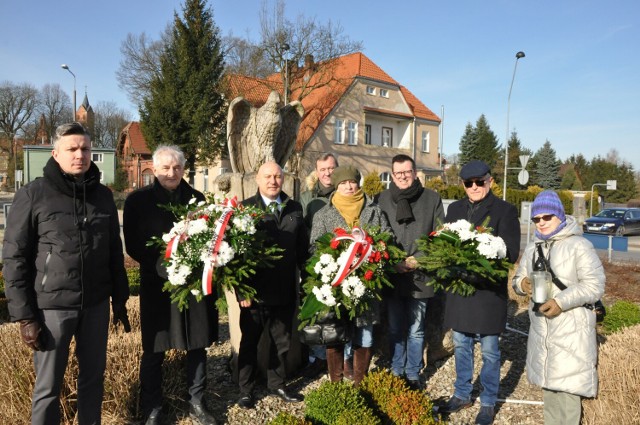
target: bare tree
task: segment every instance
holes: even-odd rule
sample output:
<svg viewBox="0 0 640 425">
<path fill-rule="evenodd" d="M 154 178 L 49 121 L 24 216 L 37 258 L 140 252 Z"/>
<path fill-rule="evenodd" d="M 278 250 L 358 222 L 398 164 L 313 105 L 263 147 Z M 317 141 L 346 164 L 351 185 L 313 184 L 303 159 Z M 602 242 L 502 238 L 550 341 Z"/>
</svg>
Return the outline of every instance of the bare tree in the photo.
<svg viewBox="0 0 640 425">
<path fill-rule="evenodd" d="M 144 33 L 137 35 L 129 33 L 126 38 L 121 44 L 120 49 L 122 56 L 116 76 L 120 88 L 127 92 L 129 98 L 132 103 L 139 106 L 142 104 L 144 98 L 148 96 L 150 92 L 150 86 L 152 79 L 160 77 L 160 57 L 171 39 L 171 28 L 168 24 L 159 40 L 152 40 Z"/>
<path fill-rule="evenodd" d="M 45 117 L 42 123 L 48 141 L 52 143 L 57 126 L 70 121 L 74 115 L 70 98 L 68 94 L 63 90 L 59 84 L 45 84 L 40 92 L 40 99 L 36 113 L 39 115 L 33 120 L 34 124 L 41 117 Z"/>
<path fill-rule="evenodd" d="M 230 73 L 260 78 L 264 78 L 275 72 L 274 64 L 270 63 L 262 48 L 258 45 L 252 43 L 248 39 L 237 37 L 231 33 L 224 37 L 222 41 L 225 53 L 226 73 Z"/>
<path fill-rule="evenodd" d="M 15 160 L 14 156 L 16 152 L 15 141 L 15 137 L 30 120 L 36 109 L 38 98 L 38 90 L 28 83 L 17 84 L 7 81 L 0 83 L 0 134 L 0 139 L 3 139 L 0 145 L 0 151 L 7 154 L 9 169 L 9 173 L 13 173 Z"/>
<path fill-rule="evenodd" d="M 93 145 L 96 147 L 111 148 L 115 148 L 121 131 L 131 120 L 131 115 L 127 110 L 118 107 L 116 103 L 112 101 L 99 101 L 94 108 L 95 117 L 93 133 Z"/>
<path fill-rule="evenodd" d="M 260 46 L 263 53 L 281 74 L 282 86 L 288 85 L 288 93 L 295 92 L 296 100 L 301 100 L 316 88 L 323 86 L 335 79 L 335 68 L 338 64 L 330 59 L 363 50 L 362 42 L 352 41 L 344 33 L 343 27 L 339 24 L 335 24 L 330 20 L 324 24 L 318 22 L 315 17 L 311 19 L 300 14 L 294 22 L 285 18 L 285 0 L 277 0 L 272 10 L 267 0 L 264 0 L 260 14 L 261 36 Z M 290 69 L 288 75 L 285 66 L 285 62 Z"/>
</svg>

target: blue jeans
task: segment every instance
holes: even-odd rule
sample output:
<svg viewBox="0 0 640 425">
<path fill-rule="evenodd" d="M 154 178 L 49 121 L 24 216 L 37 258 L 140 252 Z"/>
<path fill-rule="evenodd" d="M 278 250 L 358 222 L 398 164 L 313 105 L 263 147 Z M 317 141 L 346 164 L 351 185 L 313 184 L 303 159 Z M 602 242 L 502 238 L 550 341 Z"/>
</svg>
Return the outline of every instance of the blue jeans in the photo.
<svg viewBox="0 0 640 425">
<path fill-rule="evenodd" d="M 499 335 L 486 335 L 462 333 L 453 330 L 453 339 L 455 351 L 456 380 L 454 385 L 455 389 L 454 395 L 458 398 L 465 401 L 469 401 L 471 397 L 472 387 L 472 381 L 474 369 L 474 342 L 480 341 L 483 362 L 480 374 L 480 382 L 482 386 L 482 390 L 480 394 L 481 406 L 494 406 L 496 402 L 500 379 L 500 366 L 501 358 L 499 346 Z"/>
<path fill-rule="evenodd" d="M 425 318 L 427 306 L 427 299 L 416 299 L 409 297 L 401 297 L 395 296 L 387 299 L 389 331 L 389 339 L 391 355 L 391 369 L 393 374 L 397 376 L 406 375 L 407 379 L 414 380 L 419 380 L 419 375 L 424 365 L 423 359 Z"/>
<path fill-rule="evenodd" d="M 370 348 L 373 344 L 373 325 L 367 325 L 362 327 L 358 327 L 354 326 L 353 330 L 353 334 L 350 342 L 346 343 L 344 347 L 344 358 L 347 359 L 353 357 L 353 346 L 360 347 Z"/>
</svg>

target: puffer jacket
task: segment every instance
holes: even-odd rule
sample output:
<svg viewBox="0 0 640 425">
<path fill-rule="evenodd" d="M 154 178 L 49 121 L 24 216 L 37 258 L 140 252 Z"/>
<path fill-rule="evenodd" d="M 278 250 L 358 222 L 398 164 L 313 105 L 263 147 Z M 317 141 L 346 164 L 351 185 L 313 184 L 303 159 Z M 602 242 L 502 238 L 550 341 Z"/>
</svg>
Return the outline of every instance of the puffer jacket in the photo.
<svg viewBox="0 0 640 425">
<path fill-rule="evenodd" d="M 26 185 L 16 193 L 8 218 L 3 247 L 4 272 L 9 313 L 13 321 L 36 318 L 38 309 L 81 309 L 93 306 L 110 297 L 114 304 L 127 302 L 129 294 L 128 281 L 126 276 L 118 215 L 111 190 L 99 183 L 99 170 L 95 164 L 91 164 L 82 181 L 77 181 L 63 173 L 55 160 L 51 157 L 44 168 L 44 176 Z"/>
<path fill-rule="evenodd" d="M 521 281 L 532 273 L 536 243 L 542 243 L 543 251 L 548 259 L 551 267 L 558 279 L 568 287 L 562 292 L 556 285 L 552 285 L 552 296 L 563 311 L 557 316 L 550 319 L 531 310 L 533 303 L 529 306 L 530 328 L 527 349 L 526 369 L 529 382 L 546 389 L 565 392 L 586 397 L 593 397 L 597 394 L 598 380 L 596 367 L 597 363 L 596 318 L 593 311 L 582 306 L 586 303 L 591 305 L 603 296 L 605 284 L 605 274 L 600 260 L 592 244 L 582 236 L 582 232 L 574 217 L 567 216 L 567 226 L 547 241 L 536 239 L 526 247 L 512 284 L 517 293 L 522 294 Z"/>
</svg>

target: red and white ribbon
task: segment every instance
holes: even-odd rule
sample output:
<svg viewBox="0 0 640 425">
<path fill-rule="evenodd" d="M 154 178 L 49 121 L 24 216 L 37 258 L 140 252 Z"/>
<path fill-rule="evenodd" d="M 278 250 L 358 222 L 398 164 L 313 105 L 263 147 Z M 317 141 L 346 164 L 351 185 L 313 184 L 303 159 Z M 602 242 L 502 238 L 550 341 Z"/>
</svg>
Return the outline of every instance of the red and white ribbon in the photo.
<svg viewBox="0 0 640 425">
<path fill-rule="evenodd" d="M 238 204 L 236 196 L 230 199 L 225 198 L 222 204 L 224 208 L 220 216 L 216 221 L 213 236 L 209 244 L 210 260 L 205 262 L 202 277 L 202 290 L 204 296 L 213 293 L 213 278 L 216 260 L 218 255 L 221 243 L 223 241 L 225 232 L 229 221 L 234 211 Z"/>
<path fill-rule="evenodd" d="M 335 236 L 332 241 L 350 240 L 353 241 L 346 250 L 347 253 L 346 260 L 339 264 L 339 268 L 338 272 L 330 284 L 333 286 L 338 286 L 351 273 L 361 266 L 361 264 L 367 260 L 373 251 L 373 246 L 367 240 L 367 234 L 362 228 L 354 227 L 350 234 Z"/>
</svg>

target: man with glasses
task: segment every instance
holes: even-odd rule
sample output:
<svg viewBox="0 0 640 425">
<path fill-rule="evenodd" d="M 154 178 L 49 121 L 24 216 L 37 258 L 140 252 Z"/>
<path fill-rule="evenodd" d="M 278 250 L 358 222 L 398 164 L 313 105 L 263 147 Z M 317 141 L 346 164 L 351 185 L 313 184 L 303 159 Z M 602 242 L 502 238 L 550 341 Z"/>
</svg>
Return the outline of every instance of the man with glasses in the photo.
<svg viewBox="0 0 640 425">
<path fill-rule="evenodd" d="M 486 425 L 493 423 L 500 378 L 500 360 L 499 337 L 506 327 L 508 293 L 507 291 L 508 277 L 497 283 L 485 282 L 478 277 L 462 271 L 460 277 L 478 288 L 474 294 L 467 297 L 447 292 L 444 323 L 445 327 L 452 328 L 455 351 L 456 377 L 454 395 L 438 410 L 442 413 L 455 412 L 472 405 L 471 395 L 474 366 L 474 342 L 480 342 L 483 363 L 480 374 L 480 381 L 482 388 L 480 395 L 481 407 L 474 423 Z M 487 226 L 492 229 L 493 234 L 502 238 L 507 246 L 507 259 L 513 263 L 518 259 L 520 244 L 520 227 L 516 207 L 496 197 L 490 190 L 492 179 L 489 166 L 482 161 L 474 160 L 464 165 L 459 173 L 467 196 L 451 204 L 448 208 L 446 219 L 449 223 L 464 219 L 479 227 L 489 218 Z"/>
<path fill-rule="evenodd" d="M 434 296 L 433 287 L 425 285 L 428 279 L 426 275 L 416 269 L 417 264 L 413 256 L 420 256 L 416 242 L 421 236 L 432 232 L 444 219 L 444 211 L 441 198 L 436 192 L 424 188 L 417 177 L 414 160 L 407 155 L 399 154 L 392 158 L 392 181 L 389 189 L 381 193 L 378 203 L 380 207 L 387 216 L 399 246 L 409 257 L 395 268 L 399 272 L 390 276 L 394 287 L 392 295 L 386 300 L 389 326 L 389 337 L 392 373 L 397 376 L 404 376 L 412 389 L 421 389 L 420 372 L 424 366 L 423 355 L 425 336 L 425 319 L 428 299 Z"/>
</svg>

